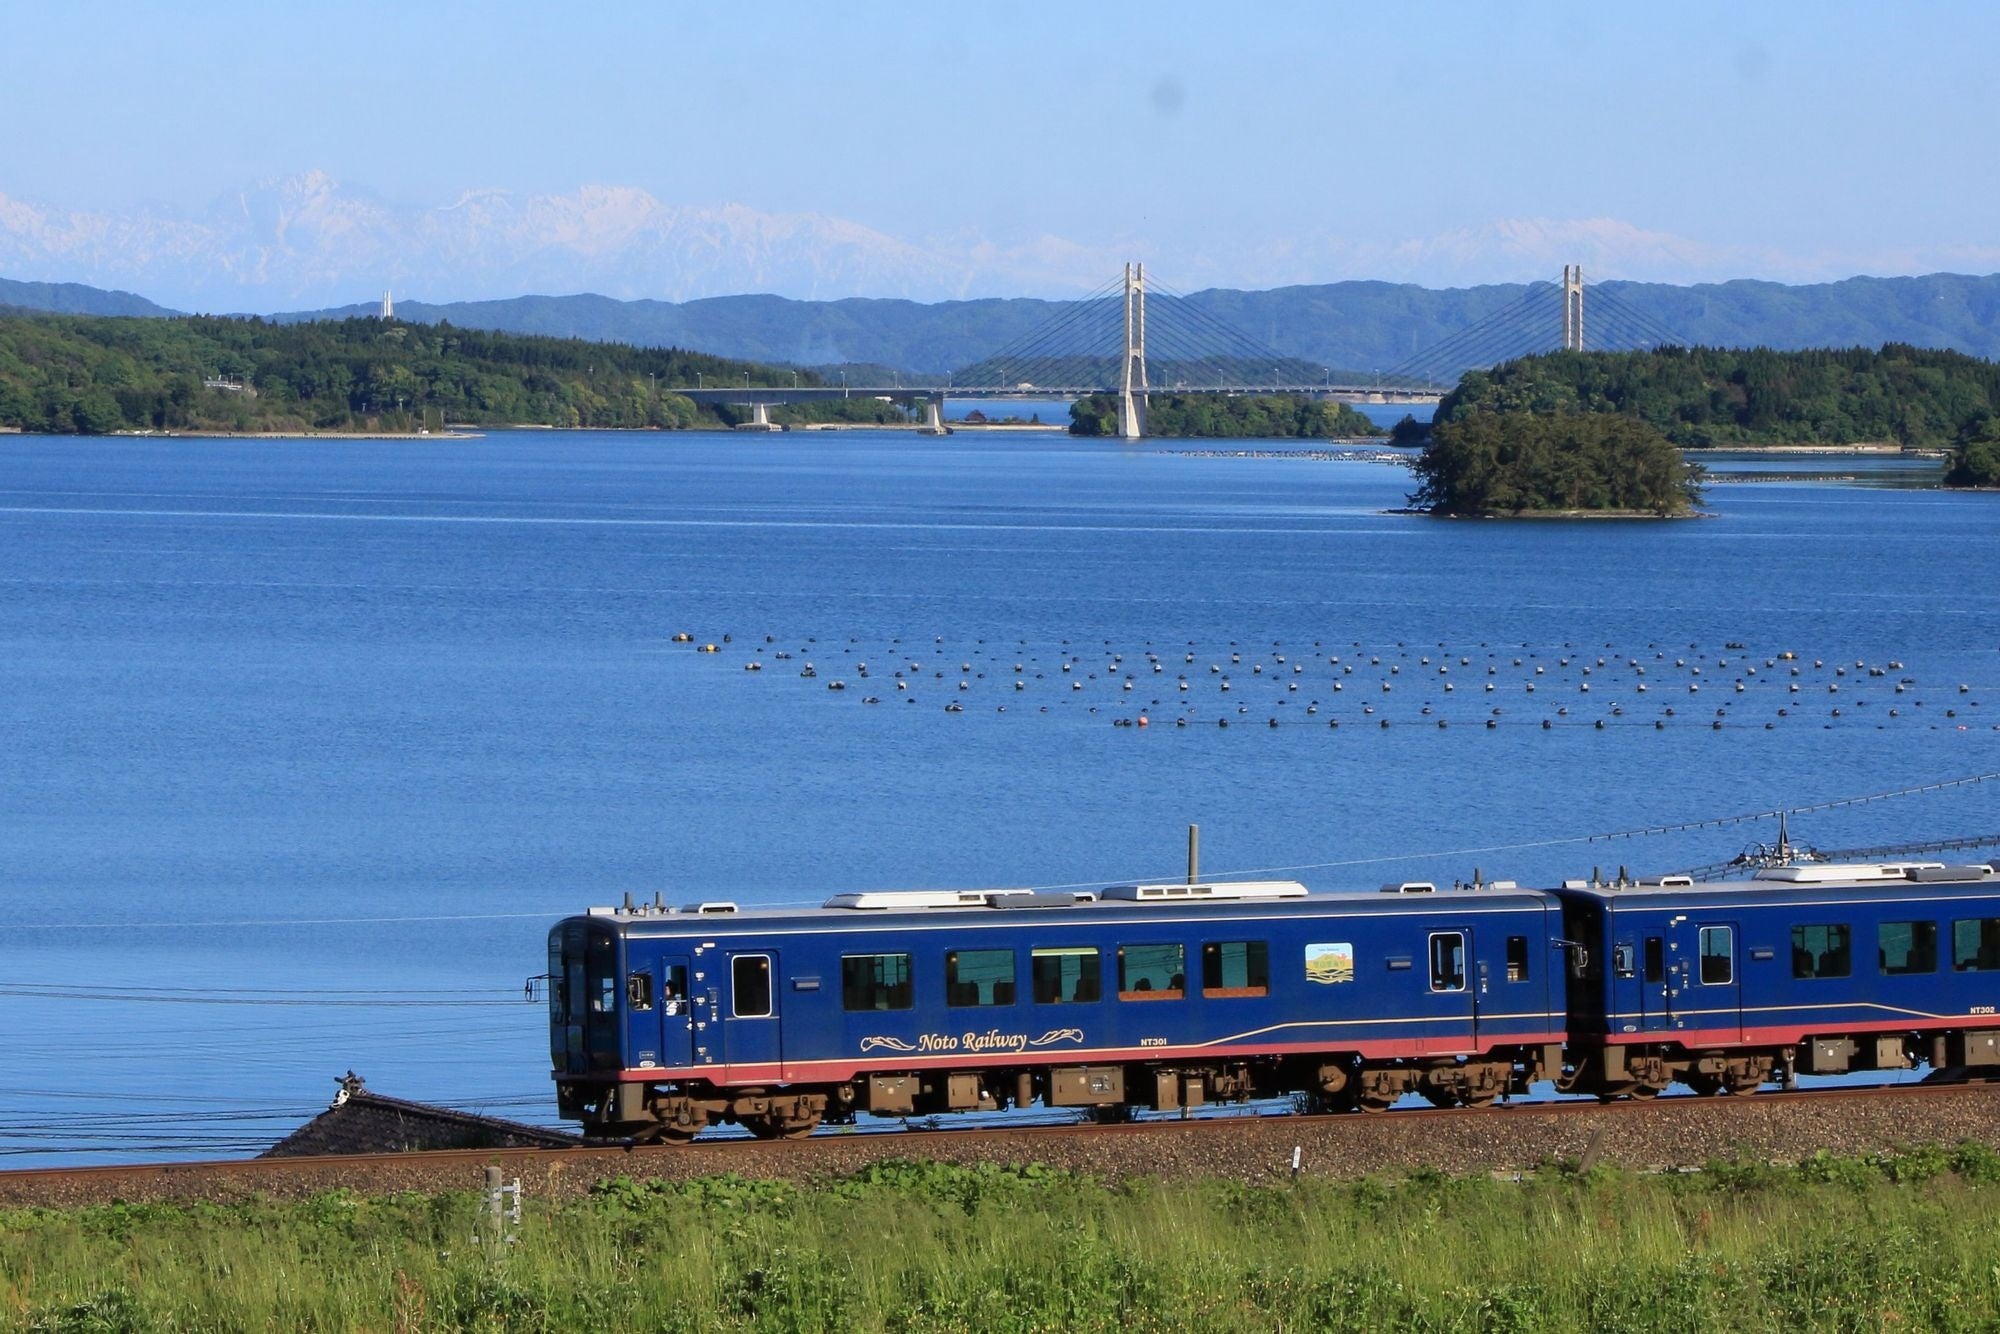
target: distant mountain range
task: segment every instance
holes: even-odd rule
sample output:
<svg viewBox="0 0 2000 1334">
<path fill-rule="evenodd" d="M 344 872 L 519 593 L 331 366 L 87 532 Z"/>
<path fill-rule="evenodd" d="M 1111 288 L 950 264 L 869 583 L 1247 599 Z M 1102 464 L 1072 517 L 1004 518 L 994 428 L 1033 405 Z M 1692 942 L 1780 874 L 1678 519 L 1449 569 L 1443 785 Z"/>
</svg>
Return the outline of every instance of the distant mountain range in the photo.
<svg viewBox="0 0 2000 1334">
<path fill-rule="evenodd" d="M 472 327 L 696 349 L 721 356 L 819 366 L 866 362 L 939 375 L 970 364 L 1048 321 L 1063 303 L 1024 298 L 919 303 L 902 299 L 798 301 L 772 296 L 733 296 L 683 302 L 627 301 L 586 295 L 456 303 L 398 302 L 398 314 Z M 1587 332 L 1590 291 L 1599 291 L 1686 343 L 1719 346 L 1869 346 L 1898 342 L 2000 359 L 2000 276 L 1938 275 L 1909 278 L 1855 278 L 1833 283 L 1796 286 L 1749 280 L 1693 286 L 1608 282 L 1586 290 Z M 1440 290 L 1405 284 L 1358 281 L 1258 291 L 1211 290 L 1190 295 L 1191 304 L 1283 356 L 1350 371 L 1380 371 L 1399 366 L 1522 298 L 1526 284 L 1503 284 Z M 279 315 L 285 320 L 372 313 L 373 305 Z"/>
<path fill-rule="evenodd" d="M 416 321 L 446 321 L 466 327 L 692 349 L 725 357 L 813 366 L 870 363 L 917 375 L 939 375 L 970 364 L 1048 321 L 1063 304 L 1029 297 L 924 303 L 897 299 L 794 300 L 764 294 L 670 302 L 575 295 L 441 303 L 398 300 L 397 315 Z M 1609 282 L 1591 288 L 1688 343 L 1717 346 L 1877 346 L 1894 341 L 2000 359 L 2000 276 L 1935 275 L 1907 278 L 1862 278 L 1800 286 L 1748 280 L 1690 286 Z M 1526 285 L 1502 284 L 1441 290 L 1379 282 L 1344 282 L 1258 291 L 1211 289 L 1188 298 L 1198 308 L 1283 356 L 1348 371 L 1384 371 L 1406 362 L 1523 297 Z M 160 315 L 171 313 L 139 296 L 68 284 L 0 282 L 0 305 L 91 314 Z M 378 302 L 274 315 L 287 322 L 375 313 Z"/>
</svg>

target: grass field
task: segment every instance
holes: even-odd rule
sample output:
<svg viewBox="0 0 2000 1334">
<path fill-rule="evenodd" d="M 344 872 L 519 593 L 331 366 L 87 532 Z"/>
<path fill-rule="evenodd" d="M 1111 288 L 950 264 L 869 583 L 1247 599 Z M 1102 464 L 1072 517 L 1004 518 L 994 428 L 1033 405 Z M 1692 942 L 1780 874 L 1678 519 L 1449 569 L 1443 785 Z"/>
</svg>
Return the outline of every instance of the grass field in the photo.
<svg viewBox="0 0 2000 1334">
<path fill-rule="evenodd" d="M 183 1206 L 123 1205 L 0 1213 L 0 1326 L 37 1331 L 208 1330 L 1183 1330 L 1382 1328 L 1446 1330 L 1980 1329 L 2000 1325 L 2000 1154 L 1970 1144 L 1859 1160 L 1819 1157 L 1795 1167 L 1724 1165 L 1672 1177 L 1552 1168 L 1521 1181 L 1432 1177 L 1251 1187 L 1219 1181 L 1110 1184 L 1043 1170 L 894 1163 L 806 1186 L 720 1177 L 685 1184 L 606 1182 L 581 1201 L 528 1201 L 516 1244 L 476 1242 L 481 1204 L 474 1194 Z"/>
</svg>

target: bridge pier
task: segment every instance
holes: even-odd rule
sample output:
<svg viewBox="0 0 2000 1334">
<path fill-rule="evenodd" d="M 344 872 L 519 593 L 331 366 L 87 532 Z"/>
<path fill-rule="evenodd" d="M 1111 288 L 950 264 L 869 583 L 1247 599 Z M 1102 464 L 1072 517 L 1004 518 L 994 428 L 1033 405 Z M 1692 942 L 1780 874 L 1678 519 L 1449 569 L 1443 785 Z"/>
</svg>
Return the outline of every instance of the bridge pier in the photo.
<svg viewBox="0 0 2000 1334">
<path fill-rule="evenodd" d="M 942 418 L 943 396 L 939 395 L 927 400 L 924 424 L 918 428 L 918 434 L 941 436 L 950 435 L 950 429 L 944 425 Z"/>
<path fill-rule="evenodd" d="M 733 429 L 740 432 L 776 432 L 785 429 L 780 425 L 772 422 L 769 418 L 769 404 L 762 402 L 752 402 L 752 420 L 737 423 Z"/>
</svg>

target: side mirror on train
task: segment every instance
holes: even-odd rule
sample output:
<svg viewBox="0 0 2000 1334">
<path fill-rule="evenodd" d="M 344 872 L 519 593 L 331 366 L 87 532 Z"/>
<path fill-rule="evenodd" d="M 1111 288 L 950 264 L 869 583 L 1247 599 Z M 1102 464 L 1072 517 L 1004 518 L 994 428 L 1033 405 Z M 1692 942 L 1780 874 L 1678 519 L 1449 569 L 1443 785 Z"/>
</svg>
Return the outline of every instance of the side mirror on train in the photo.
<svg viewBox="0 0 2000 1334">
<path fill-rule="evenodd" d="M 1620 944 L 1613 947 L 1613 966 L 1616 977 L 1628 978 L 1636 975 L 1635 958 L 1635 951 L 1633 946 Z"/>
</svg>

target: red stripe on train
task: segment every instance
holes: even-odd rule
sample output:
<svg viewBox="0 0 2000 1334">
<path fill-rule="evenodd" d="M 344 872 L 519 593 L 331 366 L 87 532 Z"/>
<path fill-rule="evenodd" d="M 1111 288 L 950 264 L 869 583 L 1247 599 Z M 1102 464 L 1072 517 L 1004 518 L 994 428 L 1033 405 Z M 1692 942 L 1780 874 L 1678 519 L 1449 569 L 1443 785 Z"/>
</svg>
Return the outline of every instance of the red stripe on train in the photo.
<svg viewBox="0 0 2000 1334">
<path fill-rule="evenodd" d="M 1323 1042 L 1289 1044 L 1083 1049 L 1051 1053 L 958 1053 L 875 1061 L 851 1059 L 750 1064 L 717 1063 L 709 1066 L 641 1068 L 574 1076 L 555 1071 L 554 1078 L 568 1082 L 586 1082 L 605 1079 L 638 1082 L 696 1078 L 728 1084 L 839 1082 L 861 1075 L 922 1069 L 1039 1066 L 1084 1063 L 1139 1061 L 1212 1061 L 1339 1050 L 1371 1060 L 1447 1056 L 1481 1057 L 1497 1050 L 1564 1042 L 1563 1033 L 1516 1035 L 1470 1048 L 1441 1039 L 1363 1042 L 1335 1047 Z"/>
</svg>

